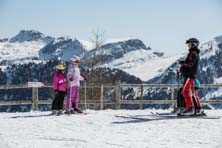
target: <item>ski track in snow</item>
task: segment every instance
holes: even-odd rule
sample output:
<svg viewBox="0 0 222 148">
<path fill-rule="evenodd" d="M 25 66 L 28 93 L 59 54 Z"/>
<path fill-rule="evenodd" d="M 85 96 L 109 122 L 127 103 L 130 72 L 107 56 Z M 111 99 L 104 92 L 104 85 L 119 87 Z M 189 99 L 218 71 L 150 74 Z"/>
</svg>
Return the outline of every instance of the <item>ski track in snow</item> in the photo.
<svg viewBox="0 0 222 148">
<path fill-rule="evenodd" d="M 16 113 L 0 113 L 1 128 L 0 129 L 0 148 L 47 148 L 51 147 L 56 148 L 115 148 L 169 148 L 175 147 L 184 148 L 190 147 L 195 148 L 221 148 L 222 144 L 221 140 L 222 134 L 222 119 L 211 120 L 209 119 L 177 119 L 146 121 L 131 119 L 126 119 L 116 118 L 115 115 L 128 115 L 132 116 L 141 115 L 148 115 L 151 111 L 168 112 L 171 110 L 154 110 L 149 109 L 145 110 L 108 110 L 102 111 L 86 110 L 91 114 L 83 115 L 77 115 L 45 116 L 51 112 L 38 112 Z M 222 116 L 222 110 L 207 110 L 206 113 L 213 115 Z"/>
</svg>

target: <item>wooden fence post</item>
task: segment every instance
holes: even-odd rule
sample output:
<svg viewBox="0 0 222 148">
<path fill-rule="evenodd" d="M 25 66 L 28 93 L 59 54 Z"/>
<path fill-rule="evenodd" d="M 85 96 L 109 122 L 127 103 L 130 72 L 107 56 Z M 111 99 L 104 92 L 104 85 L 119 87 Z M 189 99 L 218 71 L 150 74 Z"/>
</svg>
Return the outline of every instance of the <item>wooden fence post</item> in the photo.
<svg viewBox="0 0 222 148">
<path fill-rule="evenodd" d="M 38 88 L 37 87 L 33 87 L 32 90 L 32 98 L 33 104 L 32 105 L 32 109 L 36 111 L 38 110 Z"/>
<path fill-rule="evenodd" d="M 121 95 L 121 82 L 120 81 L 116 81 L 115 90 L 115 109 L 121 109 L 121 103 L 120 105 Z"/>
<path fill-rule="evenodd" d="M 87 98 L 86 93 L 87 95 L 86 89 L 87 85 L 86 87 L 86 81 L 84 81 L 84 104 L 85 112 L 86 114 L 87 104 Z"/>
<path fill-rule="evenodd" d="M 103 110 L 104 108 L 104 98 L 103 94 L 104 88 L 102 83 L 101 85 L 101 90 L 100 103 L 100 110 Z"/>
<path fill-rule="evenodd" d="M 171 84 L 171 107 L 174 108 L 174 88 Z"/>
<path fill-rule="evenodd" d="M 140 101 L 140 108 L 142 111 L 143 107 L 143 84 L 141 84 L 141 88 Z"/>
</svg>

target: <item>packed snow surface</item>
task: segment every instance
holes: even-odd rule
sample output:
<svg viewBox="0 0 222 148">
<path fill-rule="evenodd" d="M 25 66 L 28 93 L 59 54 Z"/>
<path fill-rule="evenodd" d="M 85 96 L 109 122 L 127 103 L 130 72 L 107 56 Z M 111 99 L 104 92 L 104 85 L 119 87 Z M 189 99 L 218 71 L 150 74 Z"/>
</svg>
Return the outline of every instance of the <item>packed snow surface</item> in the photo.
<svg viewBox="0 0 222 148">
<path fill-rule="evenodd" d="M 154 110 L 148 109 L 146 110 L 108 110 L 102 111 L 86 110 L 90 114 L 85 115 L 81 114 L 56 116 L 46 116 L 51 112 L 37 112 L 15 113 L 0 113 L 0 126 L 1 124 L 0 133 L 0 148 L 81 148 L 157 148 L 186 148 L 190 147 L 195 148 L 222 148 L 222 143 L 221 139 L 222 135 L 222 119 L 202 119 L 198 118 L 182 119 L 170 119 L 146 121 L 131 119 L 116 118 L 115 115 L 123 115 L 138 116 L 146 118 L 150 118 L 151 112 L 168 112 L 171 110 Z M 222 110 L 206 110 L 207 115 L 222 116 Z"/>
</svg>

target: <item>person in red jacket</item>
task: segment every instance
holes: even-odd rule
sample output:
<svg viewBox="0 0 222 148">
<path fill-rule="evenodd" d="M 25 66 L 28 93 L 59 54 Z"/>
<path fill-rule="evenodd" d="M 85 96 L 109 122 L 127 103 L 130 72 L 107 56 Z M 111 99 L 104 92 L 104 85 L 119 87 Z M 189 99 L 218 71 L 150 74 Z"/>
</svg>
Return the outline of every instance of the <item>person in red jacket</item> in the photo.
<svg viewBox="0 0 222 148">
<path fill-rule="evenodd" d="M 192 94 L 197 95 L 195 96 L 198 107 L 198 110 L 195 112 L 199 113 L 199 111 L 201 111 L 202 106 L 200 102 L 199 97 L 197 93 L 195 93 L 195 89 L 194 82 L 197 76 L 197 73 L 199 61 L 199 55 L 200 51 L 198 48 L 199 44 L 199 40 L 198 40 L 195 38 L 191 38 L 186 41 L 187 46 L 188 44 L 189 52 L 185 61 L 179 61 L 179 65 L 180 63 L 181 65 L 180 71 L 184 77 L 184 81 L 183 85 L 182 94 L 184 98 L 186 107 L 185 111 L 182 112 L 181 115 L 191 115 L 195 113 L 194 104 L 192 97 Z"/>
<path fill-rule="evenodd" d="M 61 114 L 63 111 L 63 104 L 65 95 L 67 90 L 66 77 L 64 73 L 65 71 L 65 66 L 61 64 L 57 66 L 56 67 L 57 71 L 54 76 L 53 83 L 53 88 L 55 92 L 55 97 L 52 103 L 52 114 Z"/>
</svg>

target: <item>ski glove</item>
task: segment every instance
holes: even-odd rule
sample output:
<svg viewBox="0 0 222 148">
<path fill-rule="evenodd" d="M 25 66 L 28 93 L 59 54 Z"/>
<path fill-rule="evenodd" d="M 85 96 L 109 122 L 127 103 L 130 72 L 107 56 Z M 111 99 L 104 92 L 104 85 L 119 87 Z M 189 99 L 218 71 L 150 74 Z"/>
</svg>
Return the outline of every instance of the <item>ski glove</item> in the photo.
<svg viewBox="0 0 222 148">
<path fill-rule="evenodd" d="M 181 65 L 185 64 L 185 61 L 179 61 L 180 66 Z"/>
<path fill-rule="evenodd" d="M 87 80 L 87 77 L 86 76 L 82 76 L 85 81 Z"/>
<path fill-rule="evenodd" d="M 71 76 L 69 79 L 69 81 L 73 81 L 74 80 Z"/>
</svg>

